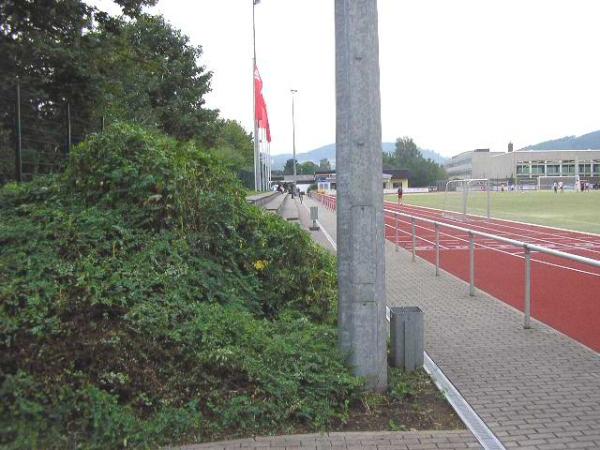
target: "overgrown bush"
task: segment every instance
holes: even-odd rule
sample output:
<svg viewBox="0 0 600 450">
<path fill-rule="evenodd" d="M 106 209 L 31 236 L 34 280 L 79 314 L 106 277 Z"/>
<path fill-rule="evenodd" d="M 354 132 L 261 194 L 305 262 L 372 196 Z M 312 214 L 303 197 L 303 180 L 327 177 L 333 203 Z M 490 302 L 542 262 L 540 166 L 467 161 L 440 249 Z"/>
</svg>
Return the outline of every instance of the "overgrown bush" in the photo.
<svg viewBox="0 0 600 450">
<path fill-rule="evenodd" d="M 117 124 L 73 149 L 65 175 L 39 178 L 24 185 L 7 184 L 0 192 L 0 445 L 16 448 L 101 448 L 156 445 L 254 433 L 284 432 L 293 425 L 317 430 L 343 417 L 362 384 L 348 373 L 335 349 L 335 262 L 298 228 L 246 204 L 243 191 L 233 176 L 206 152 L 130 125 Z"/>
</svg>

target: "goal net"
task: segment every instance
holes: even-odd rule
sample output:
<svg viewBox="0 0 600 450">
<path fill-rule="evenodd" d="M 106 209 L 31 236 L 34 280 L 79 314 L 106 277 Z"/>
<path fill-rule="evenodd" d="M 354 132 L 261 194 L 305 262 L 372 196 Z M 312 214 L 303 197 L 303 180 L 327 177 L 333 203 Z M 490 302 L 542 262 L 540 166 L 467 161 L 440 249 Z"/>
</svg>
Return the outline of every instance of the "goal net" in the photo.
<svg viewBox="0 0 600 450">
<path fill-rule="evenodd" d="M 538 180 L 538 190 L 552 190 L 555 182 L 559 188 L 561 181 L 563 186 L 563 190 L 567 190 L 571 191 L 576 190 L 576 186 L 579 179 L 575 176 L 539 176 L 537 182 Z"/>
<path fill-rule="evenodd" d="M 481 215 L 490 217 L 490 183 L 488 179 L 462 179 L 458 180 L 451 180 L 446 183 L 446 189 L 444 197 L 443 210 L 443 216 L 457 220 L 465 221 L 469 215 Z"/>
</svg>

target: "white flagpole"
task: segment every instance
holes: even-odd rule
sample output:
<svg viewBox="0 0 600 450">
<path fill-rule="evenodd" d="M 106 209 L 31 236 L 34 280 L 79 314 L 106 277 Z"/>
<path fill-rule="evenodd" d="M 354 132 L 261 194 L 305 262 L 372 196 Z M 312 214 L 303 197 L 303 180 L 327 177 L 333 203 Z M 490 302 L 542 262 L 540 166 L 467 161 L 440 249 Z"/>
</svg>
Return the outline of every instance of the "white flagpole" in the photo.
<svg viewBox="0 0 600 450">
<path fill-rule="evenodd" d="M 253 65 L 252 70 L 253 96 L 253 106 L 254 113 L 253 117 L 254 127 L 254 180 L 255 190 L 257 191 L 261 190 L 260 169 L 260 151 L 258 131 L 258 124 L 256 118 L 256 84 L 255 80 L 256 62 L 256 41 L 255 18 L 255 6 L 259 0 L 253 0 L 252 13 L 253 43 Z"/>
</svg>

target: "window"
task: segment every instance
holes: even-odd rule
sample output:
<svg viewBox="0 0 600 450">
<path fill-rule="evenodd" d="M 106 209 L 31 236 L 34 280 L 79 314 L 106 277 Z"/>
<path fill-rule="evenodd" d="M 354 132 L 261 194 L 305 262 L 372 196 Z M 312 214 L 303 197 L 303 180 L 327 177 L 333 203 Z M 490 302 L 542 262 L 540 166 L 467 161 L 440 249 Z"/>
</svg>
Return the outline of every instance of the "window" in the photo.
<svg viewBox="0 0 600 450">
<path fill-rule="evenodd" d="M 579 171 L 581 175 L 590 176 L 591 176 L 591 164 L 579 164 Z"/>
<path fill-rule="evenodd" d="M 593 166 L 593 170 L 595 175 L 600 175 L 600 163 L 594 163 Z"/>
<path fill-rule="evenodd" d="M 517 175 L 529 175 L 530 172 L 528 164 L 518 164 L 517 167 Z"/>
<path fill-rule="evenodd" d="M 551 164 L 553 165 L 548 165 L 546 166 L 547 174 L 548 176 L 555 175 L 560 175 L 560 165 Z"/>
<path fill-rule="evenodd" d="M 533 164 L 531 167 L 532 172 L 530 172 L 534 175 L 544 175 L 545 173 L 545 166 L 543 165 L 537 164 Z"/>
<path fill-rule="evenodd" d="M 562 175 L 575 175 L 575 165 L 573 164 L 563 164 L 562 169 Z"/>
</svg>

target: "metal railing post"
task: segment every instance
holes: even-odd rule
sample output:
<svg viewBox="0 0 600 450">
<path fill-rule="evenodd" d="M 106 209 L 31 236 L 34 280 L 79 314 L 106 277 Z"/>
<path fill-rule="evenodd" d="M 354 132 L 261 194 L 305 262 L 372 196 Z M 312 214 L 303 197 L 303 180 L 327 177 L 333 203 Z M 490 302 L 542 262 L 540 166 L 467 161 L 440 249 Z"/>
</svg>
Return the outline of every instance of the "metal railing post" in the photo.
<svg viewBox="0 0 600 450">
<path fill-rule="evenodd" d="M 440 258 L 440 254 L 439 233 L 439 225 L 436 221 L 436 223 L 434 223 L 435 231 L 435 253 L 436 251 L 435 260 L 435 272 L 436 276 L 439 276 Z"/>
<path fill-rule="evenodd" d="M 523 327 L 528 330 L 531 326 L 530 324 L 531 304 L 531 254 L 530 250 L 527 245 L 524 245 L 525 271 L 525 281 L 524 304 L 524 323 Z"/>
<path fill-rule="evenodd" d="M 416 238 L 415 223 L 415 219 L 413 216 L 411 219 L 411 223 L 412 243 L 412 261 L 414 262 L 416 259 Z"/>
<path fill-rule="evenodd" d="M 488 180 L 487 185 L 487 219 L 489 220 L 491 217 L 490 203 L 491 199 L 491 185 L 490 180 Z"/>
<path fill-rule="evenodd" d="M 467 213 L 468 190 L 469 186 L 469 182 L 464 182 L 463 185 L 463 212 L 462 210 L 463 217 L 465 217 Z"/>
<path fill-rule="evenodd" d="M 474 261 L 474 237 L 473 233 L 469 230 L 469 245 L 470 267 L 470 278 L 469 295 L 474 297 L 475 293 L 475 283 L 474 278 L 475 274 Z"/>
</svg>

